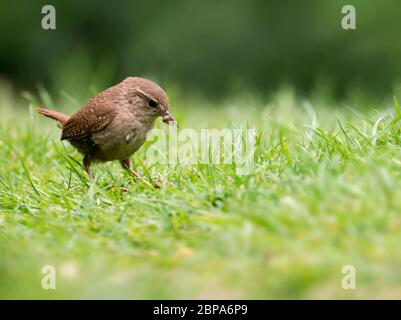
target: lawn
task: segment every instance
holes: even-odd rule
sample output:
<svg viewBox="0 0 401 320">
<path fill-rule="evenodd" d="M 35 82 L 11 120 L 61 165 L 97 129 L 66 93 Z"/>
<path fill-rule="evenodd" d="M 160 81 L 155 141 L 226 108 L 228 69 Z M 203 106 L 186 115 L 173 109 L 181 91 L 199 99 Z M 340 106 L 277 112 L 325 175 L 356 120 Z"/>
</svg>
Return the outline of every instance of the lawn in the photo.
<svg viewBox="0 0 401 320">
<path fill-rule="evenodd" d="M 150 141 L 133 157 L 137 170 L 149 179 L 161 175 L 165 185 L 159 190 L 154 190 L 133 179 L 115 163 L 100 164 L 93 167 L 95 178 L 90 181 L 80 166 L 81 157 L 68 143 L 59 141 L 60 131 L 52 121 L 41 117 L 33 111 L 37 101 L 17 100 L 3 93 L 0 108 L 0 298 L 72 299 L 101 298 L 207 298 L 214 299 L 317 298 L 401 298 L 401 138 L 400 134 L 401 112 L 392 101 L 370 106 L 356 102 L 340 103 L 324 98 L 301 98 L 288 89 L 282 89 L 267 99 L 251 95 L 217 102 L 170 92 L 172 108 L 181 129 L 256 127 L 255 169 L 248 175 L 236 175 L 235 166 L 218 164 L 186 165 L 147 164 L 145 157 Z M 48 106 L 72 114 L 85 100 L 55 103 L 42 92 L 41 100 Z M 57 273 L 55 290 L 44 290 L 41 285 L 44 265 L 53 265 Z M 356 290 L 345 290 L 341 285 L 344 265 L 354 266 L 356 273 Z M 167 127 L 158 119 L 157 127 L 167 131 Z"/>
</svg>

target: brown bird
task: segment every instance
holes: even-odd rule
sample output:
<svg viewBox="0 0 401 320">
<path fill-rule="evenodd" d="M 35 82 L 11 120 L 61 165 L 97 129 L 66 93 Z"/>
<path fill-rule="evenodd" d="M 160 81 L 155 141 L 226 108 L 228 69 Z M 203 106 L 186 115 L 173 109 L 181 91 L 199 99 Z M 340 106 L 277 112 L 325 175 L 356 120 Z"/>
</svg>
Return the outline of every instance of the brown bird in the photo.
<svg viewBox="0 0 401 320">
<path fill-rule="evenodd" d="M 83 156 L 83 165 L 87 173 L 91 176 L 91 163 L 100 162 L 119 160 L 122 166 L 135 176 L 148 184 L 133 168 L 130 156 L 136 152 L 146 140 L 147 135 L 154 126 L 155 121 L 160 115 L 165 123 L 175 126 L 178 126 L 170 112 L 167 95 L 157 84 L 149 80 L 137 77 L 129 77 L 120 83 L 101 92 L 87 102 L 80 110 L 70 117 L 57 111 L 42 108 L 36 109 L 40 114 L 58 121 L 62 131 L 61 140 L 68 140 Z"/>
</svg>

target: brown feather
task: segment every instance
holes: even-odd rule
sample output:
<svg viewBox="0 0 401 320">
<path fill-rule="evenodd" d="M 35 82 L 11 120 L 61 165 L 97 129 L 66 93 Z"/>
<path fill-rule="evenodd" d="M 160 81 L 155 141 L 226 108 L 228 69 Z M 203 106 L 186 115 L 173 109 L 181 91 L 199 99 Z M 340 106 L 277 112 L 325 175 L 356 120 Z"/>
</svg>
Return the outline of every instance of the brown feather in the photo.
<svg viewBox="0 0 401 320">
<path fill-rule="evenodd" d="M 70 118 L 69 116 L 59 112 L 53 110 L 42 108 L 38 108 L 36 111 L 41 114 L 47 117 L 57 121 L 59 122 L 62 127 Z"/>
<path fill-rule="evenodd" d="M 112 87 L 95 96 L 95 97 L 88 101 L 88 103 L 68 120 L 63 127 L 61 140 L 69 139 L 77 139 L 90 136 L 92 134 L 105 129 L 112 121 L 116 113 L 116 105 L 121 94 L 116 87 Z"/>
</svg>

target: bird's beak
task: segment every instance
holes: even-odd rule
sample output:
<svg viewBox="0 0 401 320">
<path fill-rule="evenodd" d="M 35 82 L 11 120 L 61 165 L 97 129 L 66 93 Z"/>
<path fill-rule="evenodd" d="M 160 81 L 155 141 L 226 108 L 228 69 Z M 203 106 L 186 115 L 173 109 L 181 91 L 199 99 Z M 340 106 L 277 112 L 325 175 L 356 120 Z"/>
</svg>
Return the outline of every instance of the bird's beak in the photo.
<svg viewBox="0 0 401 320">
<path fill-rule="evenodd" d="M 166 123 L 174 127 L 178 128 L 178 125 L 176 121 L 173 117 L 169 111 L 166 111 L 162 117 L 164 123 Z"/>
</svg>

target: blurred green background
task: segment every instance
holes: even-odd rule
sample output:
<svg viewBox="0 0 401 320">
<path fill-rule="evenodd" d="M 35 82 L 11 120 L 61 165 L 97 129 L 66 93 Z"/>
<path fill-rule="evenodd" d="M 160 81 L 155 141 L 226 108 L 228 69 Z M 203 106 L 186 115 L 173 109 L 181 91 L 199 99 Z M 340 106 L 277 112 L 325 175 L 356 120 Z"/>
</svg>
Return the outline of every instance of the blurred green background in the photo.
<svg viewBox="0 0 401 320">
<path fill-rule="evenodd" d="M 62 91 L 78 97 L 87 94 L 88 86 L 100 89 L 117 82 L 129 75 L 137 75 L 152 78 L 156 81 L 214 98 L 245 90 L 266 94 L 271 92 L 283 84 L 292 84 L 299 93 L 309 93 L 317 87 L 328 84 L 334 96 L 340 98 L 357 88 L 381 97 L 398 90 L 401 73 L 401 42 L 399 38 L 401 27 L 401 2 L 397 0 L 371 1 L 360 0 L 348 1 L 324 1 L 314 0 L 292 1 L 260 0 L 240 1 L 230 0 L 210 1 L 183 0 L 173 1 L 154 0 L 148 1 L 22 1 L 0 1 L 0 76 L 17 88 L 30 90 L 42 83 L 51 93 L 58 94 Z M 54 4 L 57 14 L 57 30 L 46 31 L 41 28 L 41 7 L 46 4 Z M 345 31 L 341 27 L 341 7 L 346 4 L 354 4 L 357 14 L 357 29 Z"/>
</svg>

